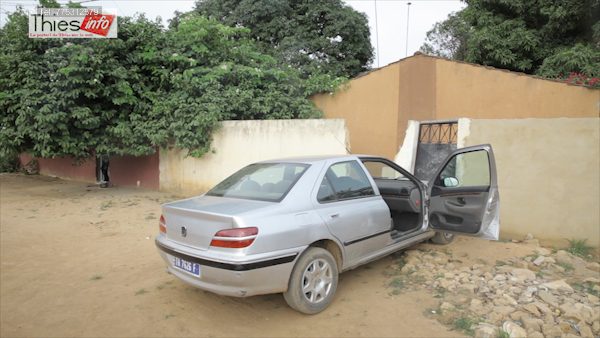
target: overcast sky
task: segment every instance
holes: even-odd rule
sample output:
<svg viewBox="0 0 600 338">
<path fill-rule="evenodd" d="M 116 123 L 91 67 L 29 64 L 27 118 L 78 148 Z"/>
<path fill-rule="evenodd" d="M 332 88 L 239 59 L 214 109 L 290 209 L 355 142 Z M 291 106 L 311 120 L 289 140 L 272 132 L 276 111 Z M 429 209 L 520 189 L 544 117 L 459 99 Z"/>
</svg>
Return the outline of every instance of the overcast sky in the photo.
<svg viewBox="0 0 600 338">
<path fill-rule="evenodd" d="M 371 30 L 371 40 L 376 52 L 373 67 L 381 67 L 411 55 L 419 49 L 424 42 L 427 32 L 437 22 L 445 19 L 449 13 L 463 9 L 466 5 L 458 0 L 413 0 L 409 1 L 387 0 L 345 0 L 345 2 L 356 10 L 364 13 L 368 16 Z M 84 4 L 117 9 L 118 16 L 132 16 L 137 12 L 143 12 L 148 17 L 154 19 L 158 16 L 162 17 L 164 23 L 173 16 L 174 11 L 190 11 L 193 7 L 196 0 L 170 1 L 164 0 L 144 1 L 116 0 L 114 1 L 91 1 Z M 34 8 L 38 4 L 38 0 L 0 0 L 1 26 L 7 21 L 6 13 L 14 11 L 16 4 L 22 4 L 25 9 Z M 408 31 L 408 49 L 406 48 L 407 40 L 407 14 L 409 14 Z M 59 0 L 60 4 L 67 1 Z M 406 5 L 410 2 L 410 6 Z"/>
</svg>

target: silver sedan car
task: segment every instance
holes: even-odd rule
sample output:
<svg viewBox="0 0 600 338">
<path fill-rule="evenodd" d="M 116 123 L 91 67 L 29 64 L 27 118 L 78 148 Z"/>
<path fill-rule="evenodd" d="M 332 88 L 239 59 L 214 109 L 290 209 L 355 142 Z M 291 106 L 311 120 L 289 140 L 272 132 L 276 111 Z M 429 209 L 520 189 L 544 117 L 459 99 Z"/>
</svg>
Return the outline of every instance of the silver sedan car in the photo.
<svg viewBox="0 0 600 338">
<path fill-rule="evenodd" d="M 449 244 L 457 234 L 497 240 L 499 232 L 499 197 L 494 156 L 490 144 L 457 149 L 443 162 L 430 182 L 422 182 L 390 160 L 381 157 L 353 155 L 293 158 L 258 162 L 243 168 L 201 196 L 163 204 L 156 244 L 169 272 L 195 287 L 223 295 L 239 297 L 282 292 L 289 306 L 303 313 L 312 314 L 323 311 L 333 299 L 338 283 L 338 274 L 382 257 L 416 243 L 430 239 L 439 244 Z"/>
</svg>

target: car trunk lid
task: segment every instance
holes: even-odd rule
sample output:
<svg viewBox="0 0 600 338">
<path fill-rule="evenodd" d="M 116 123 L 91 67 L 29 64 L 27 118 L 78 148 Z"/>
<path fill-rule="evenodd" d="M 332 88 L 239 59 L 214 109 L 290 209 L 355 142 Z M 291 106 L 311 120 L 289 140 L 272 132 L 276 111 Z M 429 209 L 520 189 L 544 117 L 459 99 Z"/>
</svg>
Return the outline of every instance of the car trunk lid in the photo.
<svg viewBox="0 0 600 338">
<path fill-rule="evenodd" d="M 162 207 L 163 215 L 165 219 L 167 231 L 167 238 L 176 243 L 202 250 L 207 250 L 215 234 L 219 231 L 239 227 L 236 221 L 235 216 L 251 211 L 263 208 L 273 204 L 268 202 L 235 199 L 219 197 L 202 196 L 166 204 Z"/>
</svg>

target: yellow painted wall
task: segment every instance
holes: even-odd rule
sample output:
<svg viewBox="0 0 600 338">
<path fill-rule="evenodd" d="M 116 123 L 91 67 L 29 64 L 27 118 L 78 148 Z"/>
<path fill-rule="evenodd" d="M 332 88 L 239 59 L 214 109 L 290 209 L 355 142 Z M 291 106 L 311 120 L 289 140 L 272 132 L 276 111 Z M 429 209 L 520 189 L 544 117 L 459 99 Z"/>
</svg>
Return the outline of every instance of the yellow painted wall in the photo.
<svg viewBox="0 0 600 338">
<path fill-rule="evenodd" d="M 271 120 L 227 121 L 221 122 L 222 128 L 213 135 L 214 139 L 212 145 L 216 152 L 206 154 L 200 158 L 185 157 L 187 150 L 172 149 L 163 155 L 161 148 L 159 170 L 160 168 L 160 190 L 175 192 L 190 196 L 198 195 L 210 189 L 224 179 L 243 167 L 254 162 L 277 158 L 300 156 L 346 154 L 346 147 L 350 148 L 348 141 L 348 131 L 345 127 L 344 120 L 338 119 L 314 119 L 310 120 Z"/>
<path fill-rule="evenodd" d="M 341 118 L 346 119 L 346 125 L 350 132 L 350 142 L 352 146 L 352 153 L 377 155 L 392 158 L 398 151 L 396 143 L 398 132 L 399 77 L 399 62 L 349 81 L 350 88 L 336 92 L 332 97 L 329 93 L 316 94 L 310 98 L 319 108 L 323 109 L 326 118 Z"/>
<path fill-rule="evenodd" d="M 548 118 L 570 117 L 575 118 L 600 116 L 600 90 L 548 80 L 522 74 L 442 59 L 421 54 L 417 54 L 351 80 L 349 89 L 338 92 L 333 97 L 326 93 L 314 95 L 310 99 L 323 110 L 326 118 L 345 118 L 350 134 L 354 153 L 371 154 L 392 158 L 396 155 L 404 140 L 406 127 L 409 120 L 422 121 L 452 119 L 462 117 L 477 119 Z"/>
<path fill-rule="evenodd" d="M 501 237 L 522 239 L 530 232 L 544 244 L 564 247 L 568 244 L 564 238 L 588 239 L 588 244 L 600 248 L 600 118 L 561 118 L 559 119 L 473 119 L 470 123 L 470 130 L 465 142 L 465 146 L 487 143 L 492 145 L 496 158 L 501 205 Z"/>
<path fill-rule="evenodd" d="M 545 118 L 554 118 L 567 117 L 571 118 L 588 117 L 598 117 L 600 109 L 600 90 L 564 83 L 542 79 L 522 74 L 442 59 L 434 59 L 436 63 L 436 119 L 451 119 L 461 117 L 480 119 Z M 425 56 L 417 56 L 417 58 L 432 58 Z"/>
<path fill-rule="evenodd" d="M 419 56 L 409 58 L 405 59 L 398 63 L 400 67 L 400 85 L 398 119 L 398 133 L 396 141 L 396 153 L 403 143 L 405 136 L 405 131 L 409 120 L 421 121 L 436 120 L 436 92 L 435 88 L 437 80 L 436 67 L 436 63 L 437 59 L 429 57 Z"/>
</svg>

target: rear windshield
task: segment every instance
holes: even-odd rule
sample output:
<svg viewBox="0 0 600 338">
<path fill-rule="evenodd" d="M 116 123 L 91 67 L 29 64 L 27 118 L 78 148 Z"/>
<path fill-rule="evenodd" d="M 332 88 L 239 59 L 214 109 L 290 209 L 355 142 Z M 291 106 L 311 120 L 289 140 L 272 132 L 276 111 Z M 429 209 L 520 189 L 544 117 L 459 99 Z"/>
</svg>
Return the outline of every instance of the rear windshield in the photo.
<svg viewBox="0 0 600 338">
<path fill-rule="evenodd" d="M 211 196 L 227 197 L 278 202 L 282 200 L 295 183 L 310 165 L 303 164 L 282 163 L 262 163 L 250 165 L 240 170 L 229 177 L 205 194 Z"/>
</svg>

